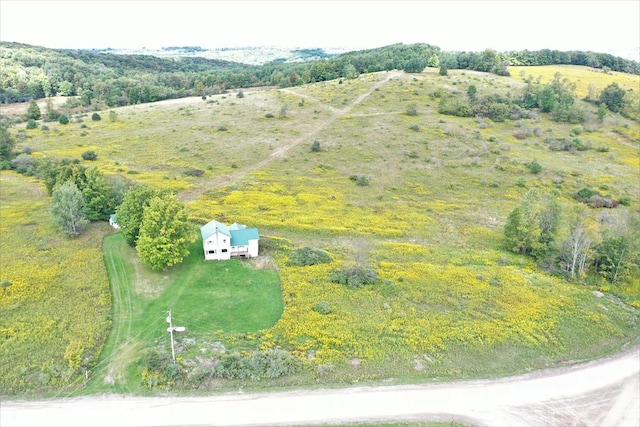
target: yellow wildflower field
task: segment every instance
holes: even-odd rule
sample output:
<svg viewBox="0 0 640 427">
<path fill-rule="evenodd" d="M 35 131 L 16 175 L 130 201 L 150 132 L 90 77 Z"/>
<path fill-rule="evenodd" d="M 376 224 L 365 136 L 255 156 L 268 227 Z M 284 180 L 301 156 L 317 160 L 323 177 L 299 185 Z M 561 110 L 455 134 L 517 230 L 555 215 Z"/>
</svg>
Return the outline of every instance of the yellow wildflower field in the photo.
<svg viewBox="0 0 640 427">
<path fill-rule="evenodd" d="M 38 182 L 3 170 L 0 174 L 0 273 L 3 284 L 0 294 L 0 381 L 0 394 L 46 390 L 58 392 L 64 388 L 83 385 L 85 370 L 96 362 L 110 327 L 109 315 L 111 307 L 109 284 L 101 252 L 102 238 L 108 230 L 104 224 L 90 226 L 86 233 L 75 239 L 61 238 L 53 227 L 45 188 Z"/>
</svg>

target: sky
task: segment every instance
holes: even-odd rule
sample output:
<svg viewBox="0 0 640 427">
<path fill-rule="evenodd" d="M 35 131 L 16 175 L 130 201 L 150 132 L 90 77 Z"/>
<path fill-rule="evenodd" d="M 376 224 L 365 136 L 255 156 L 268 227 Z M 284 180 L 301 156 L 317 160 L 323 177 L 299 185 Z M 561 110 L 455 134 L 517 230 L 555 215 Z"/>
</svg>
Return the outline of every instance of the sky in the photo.
<svg viewBox="0 0 640 427">
<path fill-rule="evenodd" d="M 55 0 L 0 0 L 0 40 L 23 43 L 51 48 L 89 49 L 120 48 L 157 48 L 173 46 L 200 46 L 204 48 L 271 46 L 290 48 L 307 47 L 364 49 L 384 46 L 395 43 L 426 43 L 437 46 L 446 51 L 519 50 L 555 49 L 560 50 L 580 50 L 614 54 L 638 61 L 640 57 L 640 0 L 502 0 L 496 1 L 474 0 L 394 0 L 336 0 L 330 1 L 290 0 L 286 1 L 256 0 L 215 1 L 135 0 L 104 1 L 92 0 L 59 1 Z"/>
</svg>

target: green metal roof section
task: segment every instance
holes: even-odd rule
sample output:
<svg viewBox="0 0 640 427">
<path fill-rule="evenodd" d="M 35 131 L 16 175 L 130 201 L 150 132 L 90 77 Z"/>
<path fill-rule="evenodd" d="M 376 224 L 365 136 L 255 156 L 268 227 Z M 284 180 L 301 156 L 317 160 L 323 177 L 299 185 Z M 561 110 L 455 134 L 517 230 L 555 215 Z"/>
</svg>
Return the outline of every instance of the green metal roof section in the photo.
<svg viewBox="0 0 640 427">
<path fill-rule="evenodd" d="M 244 246 L 248 245 L 250 240 L 259 240 L 259 234 L 257 228 L 244 228 L 237 230 L 231 230 L 231 246 Z"/>
<path fill-rule="evenodd" d="M 227 236 L 231 238 L 231 233 L 228 227 L 224 224 L 214 220 L 201 227 L 201 230 L 202 239 L 205 240 L 214 234 L 218 231 Z"/>
</svg>

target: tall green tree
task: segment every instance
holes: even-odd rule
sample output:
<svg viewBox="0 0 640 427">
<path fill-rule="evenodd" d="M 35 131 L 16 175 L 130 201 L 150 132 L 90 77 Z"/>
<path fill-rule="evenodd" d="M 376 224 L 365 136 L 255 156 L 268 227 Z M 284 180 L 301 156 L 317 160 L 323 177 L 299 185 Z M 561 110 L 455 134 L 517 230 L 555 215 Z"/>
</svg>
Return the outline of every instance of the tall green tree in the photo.
<svg viewBox="0 0 640 427">
<path fill-rule="evenodd" d="M 0 123 L 0 162 L 5 161 L 10 161 L 13 157 L 14 153 L 13 152 L 15 145 L 15 141 L 14 139 L 8 130 L 8 127 L 4 123 Z"/>
<path fill-rule="evenodd" d="M 605 88 L 601 94 L 599 99 L 601 103 L 605 104 L 610 111 L 615 112 L 619 112 L 623 109 L 624 105 L 624 101 L 625 93 L 624 89 L 614 82 L 609 85 Z"/>
<path fill-rule="evenodd" d="M 540 258 L 548 254 L 552 248 L 560 222 L 561 206 L 556 198 L 541 194 L 538 189 L 533 188 L 525 194 L 520 204 L 509 214 L 504 231 L 506 245 L 511 251 Z"/>
<path fill-rule="evenodd" d="M 194 239 L 195 235 L 193 227 L 189 222 L 185 208 L 173 195 L 152 198 L 144 212 L 136 249 L 142 262 L 155 270 L 165 269 L 181 262 L 189 253 L 188 246 Z"/>
<path fill-rule="evenodd" d="M 137 243 L 145 210 L 152 198 L 165 194 L 163 191 L 152 188 L 142 184 L 137 184 L 127 190 L 121 203 L 116 210 L 116 220 L 120 227 L 122 235 L 130 246 L 135 247 Z"/>
<path fill-rule="evenodd" d="M 62 233 L 68 236 L 75 236 L 81 233 L 88 223 L 85 213 L 85 209 L 84 198 L 81 192 L 73 182 L 68 181 L 55 189 L 52 194 L 51 211 L 54 221 L 56 225 Z"/>
<path fill-rule="evenodd" d="M 81 190 L 86 202 L 86 208 L 87 218 L 92 221 L 108 220 L 110 214 L 114 212 L 116 207 L 116 197 L 113 190 L 104 175 L 96 168 L 92 167 L 84 170 L 83 188 Z"/>
<path fill-rule="evenodd" d="M 31 100 L 29 104 L 29 106 L 27 110 L 26 117 L 28 119 L 39 120 L 41 117 L 41 111 L 35 100 Z"/>
</svg>

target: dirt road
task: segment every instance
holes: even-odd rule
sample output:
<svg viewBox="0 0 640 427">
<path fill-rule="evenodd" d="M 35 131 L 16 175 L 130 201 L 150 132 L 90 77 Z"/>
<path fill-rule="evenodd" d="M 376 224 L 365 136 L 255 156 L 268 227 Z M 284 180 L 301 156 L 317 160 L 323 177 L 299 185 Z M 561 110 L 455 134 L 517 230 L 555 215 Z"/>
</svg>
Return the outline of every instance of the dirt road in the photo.
<svg viewBox="0 0 640 427">
<path fill-rule="evenodd" d="M 31 402 L 2 402 L 0 408 L 0 423 L 3 427 L 18 426 L 248 426 L 315 425 L 377 420 L 421 420 L 458 421 L 471 425 L 508 426 L 640 426 L 640 346 L 614 357 L 573 367 L 537 372 L 521 376 L 502 379 L 408 386 L 398 386 L 253 394 L 228 394 L 205 397 L 156 397 L 150 398 L 114 395 Z"/>
</svg>

